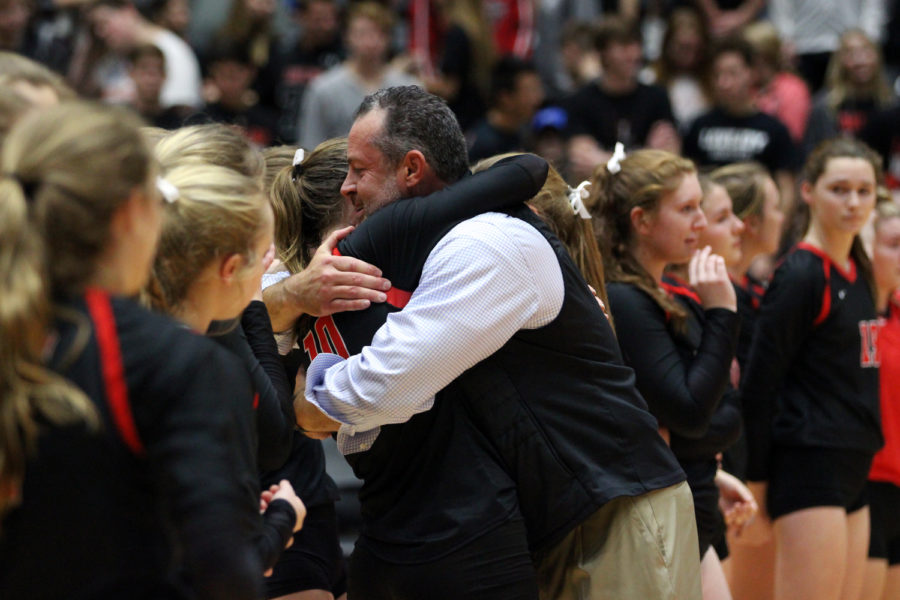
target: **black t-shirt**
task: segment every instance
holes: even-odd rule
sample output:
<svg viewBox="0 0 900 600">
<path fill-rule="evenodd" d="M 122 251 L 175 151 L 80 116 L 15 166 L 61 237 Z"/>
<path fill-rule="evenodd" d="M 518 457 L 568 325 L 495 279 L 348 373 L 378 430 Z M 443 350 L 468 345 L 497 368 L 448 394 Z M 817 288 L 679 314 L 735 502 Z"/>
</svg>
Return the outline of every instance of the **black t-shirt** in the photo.
<svg viewBox="0 0 900 600">
<path fill-rule="evenodd" d="M 720 108 L 714 108 L 709 112 L 697 118 L 690 127 L 683 143 L 683 155 L 693 160 L 701 166 L 720 166 L 735 162 L 756 161 L 762 164 L 772 172 L 794 170 L 797 166 L 793 143 L 785 126 L 773 116 L 758 112 L 745 116 L 731 116 Z"/>
<path fill-rule="evenodd" d="M 776 270 L 763 298 L 758 317 L 748 364 L 742 379 L 742 394 L 749 453 L 748 480 L 767 481 L 770 449 L 773 444 L 790 446 L 842 448 L 874 453 L 883 443 L 880 427 L 878 363 L 875 348 L 878 320 L 871 290 L 852 262 L 849 272 L 844 272 L 819 249 L 805 243 L 799 243 Z"/>
<path fill-rule="evenodd" d="M 581 88 L 565 103 L 569 118 L 567 132 L 568 136 L 583 135 L 592 136 L 600 146 L 611 150 L 617 142 L 621 142 L 628 148 L 635 148 L 645 146 L 648 135 L 653 125 L 660 120 L 675 124 L 667 91 L 660 86 L 640 84 L 631 92 L 623 95 L 610 95 L 602 89 L 598 81 L 594 81 Z"/>
<path fill-rule="evenodd" d="M 523 139 L 519 131 L 511 132 L 502 130 L 495 127 L 486 119 L 482 119 L 467 135 L 469 142 L 468 156 L 471 165 L 482 159 L 496 155 L 516 151 L 521 151 L 523 147 Z"/>
</svg>

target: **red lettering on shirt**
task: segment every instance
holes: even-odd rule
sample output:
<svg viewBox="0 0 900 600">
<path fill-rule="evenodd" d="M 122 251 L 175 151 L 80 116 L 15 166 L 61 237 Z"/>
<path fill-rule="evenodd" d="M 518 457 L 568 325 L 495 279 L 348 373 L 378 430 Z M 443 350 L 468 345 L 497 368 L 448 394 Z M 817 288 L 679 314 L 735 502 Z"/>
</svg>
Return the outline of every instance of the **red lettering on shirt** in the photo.
<svg viewBox="0 0 900 600">
<path fill-rule="evenodd" d="M 860 360 L 860 366 L 864 368 L 880 367 L 880 358 L 878 350 L 878 336 L 880 328 L 884 323 L 884 319 L 876 319 L 878 320 L 860 321 L 859 324 L 861 353 Z"/>
<path fill-rule="evenodd" d="M 347 359 L 350 356 L 345 343 L 331 315 L 317 319 L 313 328 L 303 339 L 303 347 L 312 362 L 320 351 L 335 354 Z"/>
</svg>

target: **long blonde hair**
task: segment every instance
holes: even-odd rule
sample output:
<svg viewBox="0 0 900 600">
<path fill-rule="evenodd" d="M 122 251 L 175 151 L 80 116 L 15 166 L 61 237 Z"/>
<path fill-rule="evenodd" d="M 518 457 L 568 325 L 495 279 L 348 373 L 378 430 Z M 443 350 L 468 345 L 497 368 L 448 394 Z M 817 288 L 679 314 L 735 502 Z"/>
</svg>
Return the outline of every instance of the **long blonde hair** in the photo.
<svg viewBox="0 0 900 600">
<path fill-rule="evenodd" d="M 52 310 L 51 299 L 55 294 L 76 293 L 84 287 L 95 271 L 95 264 L 108 240 L 112 213 L 131 196 L 134 189 L 148 186 L 151 170 L 150 152 L 139 134 L 139 121 L 124 111 L 78 101 L 29 115 L 14 126 L 7 137 L 0 160 L 0 340 L 0 514 L 8 509 L 25 475 L 27 456 L 34 448 L 39 419 L 56 426 L 82 422 L 94 427 L 98 421 L 92 405 L 82 392 L 43 366 L 41 356 Z"/>
<path fill-rule="evenodd" d="M 894 96 L 885 78 L 883 70 L 884 66 L 881 51 L 862 29 L 851 29 L 844 32 L 841 36 L 838 49 L 834 51 L 829 62 L 826 73 L 827 105 L 833 111 L 837 111 L 841 104 L 847 100 L 860 97 L 873 99 L 877 107 L 883 108 L 889 105 L 893 100 Z M 849 75 L 843 65 L 842 58 L 849 40 L 854 37 L 858 37 L 864 40 L 870 47 L 877 57 L 876 71 L 871 82 L 864 89 L 859 91 L 852 89 L 849 80 Z"/>
<path fill-rule="evenodd" d="M 633 253 L 633 244 L 631 212 L 634 207 L 642 207 L 646 212 L 656 210 L 662 197 L 676 190 L 685 176 L 696 173 L 696 168 L 693 162 L 667 151 L 647 149 L 634 152 L 620 161 L 621 171 L 611 173 L 606 164 L 599 165 L 592 174 L 590 196 L 586 204 L 594 217 L 597 237 L 603 257 L 607 280 L 632 284 L 647 293 L 669 316 L 670 321 L 676 329 L 683 327 L 686 321 L 687 313 L 680 303 L 669 297 L 637 259 Z"/>
</svg>

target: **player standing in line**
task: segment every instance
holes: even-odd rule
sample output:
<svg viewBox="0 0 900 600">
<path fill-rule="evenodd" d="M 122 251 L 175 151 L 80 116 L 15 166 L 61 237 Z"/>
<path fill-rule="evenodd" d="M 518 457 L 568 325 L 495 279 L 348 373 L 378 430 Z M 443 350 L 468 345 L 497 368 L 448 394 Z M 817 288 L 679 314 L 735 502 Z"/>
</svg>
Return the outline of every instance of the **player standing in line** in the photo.
<svg viewBox="0 0 900 600">
<path fill-rule="evenodd" d="M 592 192 L 595 214 L 601 221 L 610 304 L 625 362 L 635 370 L 637 387 L 668 435 L 673 451 L 687 474 L 693 497 L 699 540 L 704 598 L 730 598 L 719 560 L 712 543 L 724 530 L 716 483 L 717 455 L 735 441 L 741 428 L 736 394 L 727 392 L 739 327 L 734 289 L 729 281 L 724 258 L 699 247 L 699 238 L 709 222 L 701 209 L 703 194 L 693 162 L 665 151 L 643 150 L 596 168 Z M 667 265 L 688 263 L 689 287 L 663 277 Z"/>
<path fill-rule="evenodd" d="M 875 211 L 872 263 L 877 293 L 878 313 L 884 316 L 884 322 L 877 336 L 878 354 L 880 365 L 880 405 L 885 447 L 875 455 L 869 477 L 868 491 L 871 517 L 870 544 L 862 600 L 889 600 L 900 597 L 900 514 L 897 509 L 900 504 L 900 298 L 900 208 L 892 201 L 877 204 Z"/>
<path fill-rule="evenodd" d="M 718 168 L 709 175 L 712 181 L 724 187 L 732 202 L 733 212 L 745 223 L 741 237 L 741 256 L 737 263 L 726 265 L 736 292 L 738 313 L 742 319 L 736 354 L 738 365 L 741 370 L 746 368 L 753 336 L 756 317 L 765 289 L 764 283 L 754 278 L 749 272 L 754 260 L 761 256 L 770 257 L 777 251 L 784 220 L 777 185 L 764 167 L 756 163 L 736 163 Z M 723 564 L 734 600 L 771 600 L 774 590 L 774 540 L 766 519 L 754 519 L 736 535 L 730 529 L 727 538 L 729 560 Z M 742 435 L 738 441 L 723 454 L 723 468 L 742 480 L 746 479 L 747 447 L 746 436 Z M 755 498 L 757 506 L 763 502 L 764 498 Z"/>
<path fill-rule="evenodd" d="M 869 534 L 869 518 L 865 488 L 873 454 L 882 444 L 878 400 L 878 368 L 875 335 L 878 326 L 869 261 L 858 235 L 873 209 L 881 176 L 880 157 L 862 143 L 847 138 L 822 143 L 809 157 L 803 171 L 801 195 L 811 217 L 803 240 L 795 246 L 776 270 L 761 304 L 749 362 L 742 379 L 742 394 L 749 453 L 747 477 L 758 498 L 765 498 L 765 512 L 773 520 L 776 549 L 775 600 L 855 600 L 861 593 Z"/>
</svg>

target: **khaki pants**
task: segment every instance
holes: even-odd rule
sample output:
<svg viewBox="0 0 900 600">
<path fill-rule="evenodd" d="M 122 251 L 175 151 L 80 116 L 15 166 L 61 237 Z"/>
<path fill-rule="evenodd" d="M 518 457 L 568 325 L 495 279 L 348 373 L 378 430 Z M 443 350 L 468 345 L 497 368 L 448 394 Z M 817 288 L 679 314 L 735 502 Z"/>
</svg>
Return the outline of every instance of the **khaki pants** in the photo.
<svg viewBox="0 0 900 600">
<path fill-rule="evenodd" d="M 536 557 L 540 600 L 702 600 L 696 524 L 691 493 L 687 484 L 683 483 L 635 497 L 621 497 L 611 501 L 570 532 L 559 544 Z"/>
</svg>

